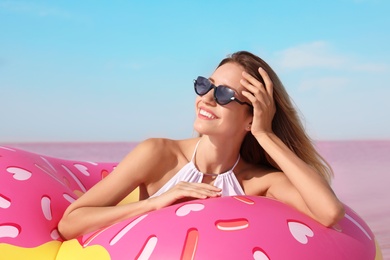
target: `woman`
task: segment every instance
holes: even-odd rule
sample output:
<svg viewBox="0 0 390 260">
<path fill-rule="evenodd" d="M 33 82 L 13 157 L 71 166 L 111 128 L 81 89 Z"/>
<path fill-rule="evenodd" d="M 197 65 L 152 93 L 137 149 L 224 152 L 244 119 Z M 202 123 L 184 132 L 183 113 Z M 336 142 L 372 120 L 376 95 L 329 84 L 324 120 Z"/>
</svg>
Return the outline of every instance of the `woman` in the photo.
<svg viewBox="0 0 390 260">
<path fill-rule="evenodd" d="M 195 105 L 197 116 L 194 127 L 201 137 L 184 140 L 149 139 L 139 144 L 132 152 L 128 154 L 109 176 L 98 183 L 67 208 L 59 225 L 59 231 L 64 238 L 70 239 L 134 216 L 165 207 L 184 200 L 236 195 L 256 195 L 274 198 L 292 206 L 326 226 L 334 225 L 344 214 L 343 204 L 336 197 L 329 184 L 332 173 L 329 166 L 316 151 L 305 133 L 294 108 L 282 84 L 273 70 L 260 58 L 245 51 L 235 53 L 221 62 L 210 78 L 199 77 L 193 82 L 197 95 Z M 118 206 L 116 204 L 137 187 L 140 189 L 140 201 Z"/>
</svg>

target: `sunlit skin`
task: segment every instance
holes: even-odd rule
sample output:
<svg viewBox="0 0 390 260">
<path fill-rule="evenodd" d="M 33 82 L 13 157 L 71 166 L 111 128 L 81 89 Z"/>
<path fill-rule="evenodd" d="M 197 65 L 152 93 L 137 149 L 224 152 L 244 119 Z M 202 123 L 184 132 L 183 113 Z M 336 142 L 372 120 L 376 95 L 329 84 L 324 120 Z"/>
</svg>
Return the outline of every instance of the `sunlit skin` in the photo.
<svg viewBox="0 0 390 260">
<path fill-rule="evenodd" d="M 181 182 L 160 196 L 148 198 L 155 193 L 183 167 L 190 160 L 196 144 L 200 140 L 194 163 L 200 172 L 220 174 L 232 168 L 239 155 L 241 143 L 249 130 L 262 147 L 282 170 L 278 170 L 260 165 L 252 165 L 241 159 L 235 168 L 234 172 L 246 195 L 266 196 L 277 199 L 292 206 L 326 226 L 330 226 L 337 222 L 344 214 L 343 207 L 324 178 L 299 158 L 273 133 L 271 125 L 275 112 L 275 106 L 273 98 L 273 85 L 266 72 L 260 67 L 259 72 L 265 82 L 265 86 L 244 71 L 242 67 L 234 63 L 228 63 L 219 67 L 209 78 L 215 86 L 224 85 L 235 90 L 239 100 L 249 102 L 253 107 L 253 114 L 248 106 L 232 102 L 223 106 L 217 104 L 213 98 L 213 90 L 201 97 L 195 99 L 196 118 L 193 126 L 203 137 L 183 140 L 157 139 L 149 139 L 141 143 L 127 155 L 111 174 L 88 191 L 68 208 L 59 224 L 60 233 L 67 239 L 98 229 L 131 217 L 168 206 L 183 200 L 194 199 L 203 199 L 220 196 L 221 190 L 213 185 L 214 180 L 213 176 L 204 176 L 203 183 L 195 183 Z M 140 187 L 140 201 L 118 206 L 114 206 L 137 187 Z"/>
</svg>

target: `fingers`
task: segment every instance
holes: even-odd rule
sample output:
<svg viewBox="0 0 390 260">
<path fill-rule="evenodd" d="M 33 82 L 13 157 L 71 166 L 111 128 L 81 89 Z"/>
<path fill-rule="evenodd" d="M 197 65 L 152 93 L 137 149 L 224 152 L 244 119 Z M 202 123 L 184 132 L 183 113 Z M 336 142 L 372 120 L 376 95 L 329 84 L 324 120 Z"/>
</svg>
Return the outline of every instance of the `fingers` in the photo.
<svg viewBox="0 0 390 260">
<path fill-rule="evenodd" d="M 273 97 L 273 84 L 270 78 L 264 69 L 260 68 L 258 70 L 263 80 L 264 80 L 264 84 L 253 76 L 246 72 L 242 72 L 242 78 L 240 82 L 245 89 L 242 93 L 252 104 L 254 109 L 253 112 L 253 118 L 251 127 L 251 131 L 254 136 L 259 133 L 268 132 L 272 132 L 272 121 L 276 111 L 274 98 Z"/>
<path fill-rule="evenodd" d="M 220 196 L 221 189 L 212 185 L 204 183 L 197 183 L 179 182 L 173 189 L 176 193 L 177 199 L 185 197 L 202 198 L 212 197 L 216 197 Z"/>
<path fill-rule="evenodd" d="M 260 93 L 264 93 L 266 92 L 272 99 L 273 95 L 273 84 L 268 74 L 263 68 L 259 67 L 258 71 L 264 81 L 265 85 L 265 86 L 257 79 L 245 71 L 242 73 L 243 79 L 241 82 L 242 85 L 247 88 L 247 90 L 255 95 Z"/>
<path fill-rule="evenodd" d="M 172 188 L 159 196 L 154 197 L 149 200 L 154 201 L 155 209 L 159 209 L 173 204 L 178 202 L 185 201 L 193 199 L 204 199 L 213 197 L 217 197 L 221 196 L 221 189 L 209 184 L 201 183 L 180 182 Z"/>
<path fill-rule="evenodd" d="M 240 82 L 242 86 L 247 90 L 242 92 L 242 95 L 249 99 L 253 106 L 256 107 L 260 105 L 260 103 L 261 103 L 267 106 L 271 103 L 272 99 L 269 95 L 266 89 L 262 83 L 252 76 L 246 72 L 242 72 L 243 78 Z"/>
<path fill-rule="evenodd" d="M 264 69 L 260 67 L 258 70 L 265 83 L 266 86 L 265 86 L 268 93 L 272 98 L 273 96 L 273 84 L 268 74 Z"/>
</svg>

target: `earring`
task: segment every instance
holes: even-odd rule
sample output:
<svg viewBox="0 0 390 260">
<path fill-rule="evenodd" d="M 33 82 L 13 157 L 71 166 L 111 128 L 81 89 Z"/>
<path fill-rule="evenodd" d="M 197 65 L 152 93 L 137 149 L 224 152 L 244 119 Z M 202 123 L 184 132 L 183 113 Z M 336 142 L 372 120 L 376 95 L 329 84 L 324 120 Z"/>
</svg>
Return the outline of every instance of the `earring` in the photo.
<svg viewBox="0 0 390 260">
<path fill-rule="evenodd" d="M 245 128 L 249 131 L 251 130 L 251 125 L 249 125 Z"/>
</svg>

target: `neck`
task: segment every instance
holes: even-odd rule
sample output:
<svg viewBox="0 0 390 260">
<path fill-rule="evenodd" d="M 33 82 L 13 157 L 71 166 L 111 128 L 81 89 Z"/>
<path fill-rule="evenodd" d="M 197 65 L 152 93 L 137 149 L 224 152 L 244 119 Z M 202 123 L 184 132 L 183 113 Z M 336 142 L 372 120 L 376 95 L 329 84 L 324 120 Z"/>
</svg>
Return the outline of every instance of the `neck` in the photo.
<svg viewBox="0 0 390 260">
<path fill-rule="evenodd" d="M 195 163 L 199 170 L 204 173 L 213 174 L 219 174 L 227 171 L 231 169 L 234 165 L 238 159 L 240 150 L 241 142 L 228 141 L 220 139 L 212 138 L 208 136 L 203 135 L 199 144 L 195 157 Z"/>
</svg>

